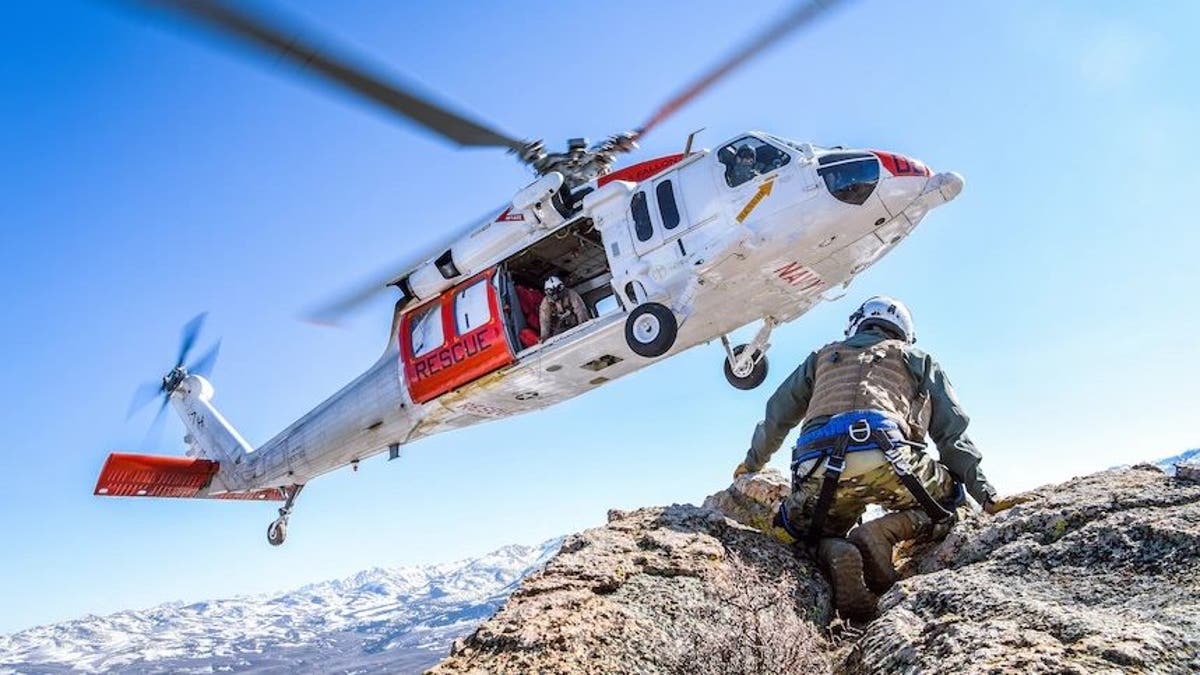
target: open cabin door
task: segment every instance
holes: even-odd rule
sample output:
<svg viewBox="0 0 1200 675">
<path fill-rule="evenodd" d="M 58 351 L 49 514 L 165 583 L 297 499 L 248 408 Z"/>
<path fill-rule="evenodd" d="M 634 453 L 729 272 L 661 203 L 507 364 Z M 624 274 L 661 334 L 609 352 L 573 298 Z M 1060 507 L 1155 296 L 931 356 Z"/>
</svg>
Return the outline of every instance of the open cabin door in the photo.
<svg viewBox="0 0 1200 675">
<path fill-rule="evenodd" d="M 515 362 L 514 350 L 505 327 L 497 290 L 498 272 L 494 267 L 442 293 L 437 299 L 405 314 L 400 327 L 401 356 L 407 386 L 414 401 L 423 403 Z"/>
</svg>

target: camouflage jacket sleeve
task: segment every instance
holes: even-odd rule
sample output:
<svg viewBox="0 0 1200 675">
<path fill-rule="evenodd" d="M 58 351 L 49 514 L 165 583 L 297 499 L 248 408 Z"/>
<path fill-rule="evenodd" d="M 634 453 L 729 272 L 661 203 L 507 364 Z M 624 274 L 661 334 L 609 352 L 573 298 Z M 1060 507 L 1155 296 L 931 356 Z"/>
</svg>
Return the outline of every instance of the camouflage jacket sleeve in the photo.
<svg viewBox="0 0 1200 675">
<path fill-rule="evenodd" d="M 932 357 L 914 349 L 909 361 L 918 376 L 923 377 L 927 374 L 931 412 L 928 432 L 938 449 L 940 461 L 956 479 L 962 482 L 970 495 L 981 504 L 995 497 L 996 491 L 989 483 L 980 466 L 982 455 L 966 433 L 969 420 L 960 403 L 949 380 L 940 366 Z"/>
<path fill-rule="evenodd" d="M 760 471 L 779 448 L 787 434 L 801 422 L 807 410 L 812 392 L 816 358 L 815 352 L 782 383 L 767 402 L 764 420 L 757 425 L 753 434 L 750 448 L 743 463 L 752 471 Z"/>
</svg>

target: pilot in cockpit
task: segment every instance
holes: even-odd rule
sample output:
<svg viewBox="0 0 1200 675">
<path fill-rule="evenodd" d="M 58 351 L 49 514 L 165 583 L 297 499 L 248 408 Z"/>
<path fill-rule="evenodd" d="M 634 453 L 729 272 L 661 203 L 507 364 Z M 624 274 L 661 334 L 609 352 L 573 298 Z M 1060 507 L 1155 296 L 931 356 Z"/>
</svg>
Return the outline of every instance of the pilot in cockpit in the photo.
<svg viewBox="0 0 1200 675">
<path fill-rule="evenodd" d="M 747 143 L 738 148 L 733 162 L 729 169 L 729 183 L 733 188 L 750 180 L 757 175 L 756 164 L 756 154 L 753 148 Z"/>
</svg>

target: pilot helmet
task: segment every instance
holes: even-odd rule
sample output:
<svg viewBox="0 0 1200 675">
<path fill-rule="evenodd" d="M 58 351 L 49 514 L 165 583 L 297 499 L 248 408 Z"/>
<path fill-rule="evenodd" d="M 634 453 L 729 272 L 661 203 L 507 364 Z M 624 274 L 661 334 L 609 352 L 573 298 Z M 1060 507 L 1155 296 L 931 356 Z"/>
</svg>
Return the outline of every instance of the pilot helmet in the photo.
<svg viewBox="0 0 1200 675">
<path fill-rule="evenodd" d="M 885 324 L 883 328 L 899 333 L 902 339 L 910 344 L 916 341 L 914 326 L 911 313 L 904 303 L 888 296 L 874 296 L 865 301 L 850 317 L 845 333 L 846 337 L 850 337 L 859 331 L 869 327 L 873 324 Z"/>
<path fill-rule="evenodd" d="M 547 277 L 544 283 L 544 292 L 550 295 L 557 295 L 561 293 L 565 287 L 561 279 L 558 276 L 552 275 Z"/>
</svg>

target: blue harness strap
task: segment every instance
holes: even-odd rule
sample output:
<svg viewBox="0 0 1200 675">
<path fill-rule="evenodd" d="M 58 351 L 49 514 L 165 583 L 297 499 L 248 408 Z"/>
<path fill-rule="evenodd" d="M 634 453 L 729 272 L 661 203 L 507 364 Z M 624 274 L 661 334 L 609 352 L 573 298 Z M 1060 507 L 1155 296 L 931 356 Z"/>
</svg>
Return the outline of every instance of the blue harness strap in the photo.
<svg viewBox="0 0 1200 675">
<path fill-rule="evenodd" d="M 813 508 L 808 539 L 813 546 L 823 534 L 824 522 L 834 498 L 841 475 L 845 468 L 845 458 L 848 453 L 875 450 L 880 451 L 900 480 L 918 503 L 936 523 L 953 517 L 953 507 L 961 503 L 962 485 L 955 481 L 955 504 L 949 508 L 937 502 L 913 474 L 907 460 L 900 452 L 900 447 L 912 443 L 905 438 L 896 421 L 880 411 L 870 410 L 859 410 L 835 415 L 824 424 L 801 435 L 794 448 L 792 466 L 793 480 L 796 485 L 805 478 L 798 475 L 800 465 L 813 459 L 824 458 L 824 475 L 817 501 Z M 791 534 L 792 530 L 781 509 L 782 523 Z"/>
<path fill-rule="evenodd" d="M 809 460 L 828 456 L 839 441 L 848 438 L 845 453 L 875 450 L 882 451 L 886 449 L 880 446 L 873 432 L 877 430 L 884 431 L 893 445 L 907 443 L 897 423 L 884 413 L 872 410 L 862 410 L 838 414 L 832 417 L 823 425 L 804 433 L 798 438 L 793 451 L 792 468 L 794 474 L 799 465 Z"/>
</svg>

